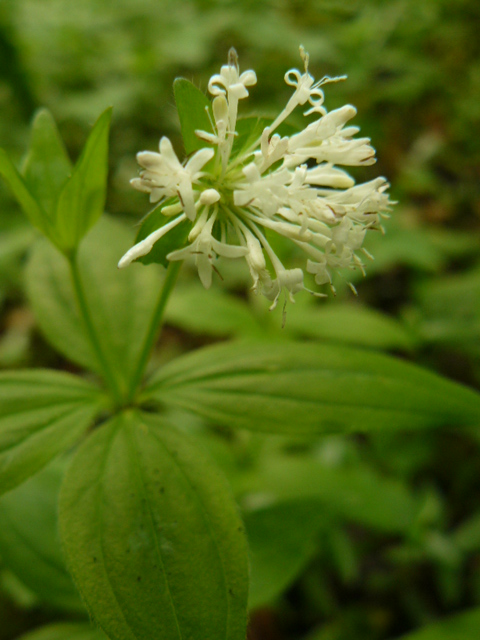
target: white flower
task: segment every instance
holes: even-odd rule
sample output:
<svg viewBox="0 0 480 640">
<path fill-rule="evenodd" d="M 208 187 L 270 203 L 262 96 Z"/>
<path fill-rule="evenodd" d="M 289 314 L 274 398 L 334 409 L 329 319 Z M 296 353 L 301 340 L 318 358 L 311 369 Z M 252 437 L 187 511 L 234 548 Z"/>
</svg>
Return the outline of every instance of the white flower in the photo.
<svg viewBox="0 0 480 640">
<path fill-rule="evenodd" d="M 171 222 L 164 225 L 150 234 L 144 239 L 128 250 L 120 260 L 118 264 L 118 268 L 124 268 L 140 257 L 148 254 L 151 250 L 156 242 L 173 228 L 186 219 L 186 215 L 182 214 Z"/>
<path fill-rule="evenodd" d="M 131 185 L 138 190 L 150 193 L 150 202 L 154 203 L 163 198 L 177 196 L 188 218 L 194 220 L 196 215 L 194 201 L 193 183 L 199 180 L 202 174 L 200 170 L 214 155 L 213 149 L 207 148 L 197 151 L 184 166 L 179 161 L 168 138 L 162 137 L 159 145 L 160 153 L 144 151 L 137 154 L 137 162 L 144 168 L 139 177 L 130 181 Z"/>
<path fill-rule="evenodd" d="M 262 176 L 258 168 L 254 163 L 250 163 L 243 170 L 246 181 L 239 182 L 235 191 L 233 200 L 235 205 L 240 207 L 253 205 L 260 208 L 267 217 L 271 217 L 276 213 L 283 202 L 287 194 L 287 185 L 291 179 L 291 174 L 287 169 Z"/>
<path fill-rule="evenodd" d="M 308 184 L 334 188 L 335 189 L 344 189 L 353 187 L 355 183 L 353 179 L 344 171 L 335 167 L 330 163 L 325 163 L 307 171 L 307 174 L 305 180 Z"/>
<path fill-rule="evenodd" d="M 257 81 L 256 75 L 253 70 L 249 70 L 239 75 L 238 59 L 235 49 L 231 48 L 229 52 L 229 61 L 228 65 L 222 66 L 220 73 L 211 77 L 208 84 L 208 90 L 214 96 L 225 96 L 228 106 L 228 123 L 231 133 L 235 132 L 238 104 L 239 100 L 248 97 L 249 93 L 246 87 L 255 85 Z"/>
<path fill-rule="evenodd" d="M 204 218 L 199 219 L 200 224 L 193 229 L 189 237 L 196 236 L 196 239 L 188 246 L 182 249 L 171 252 L 167 255 L 167 259 L 173 261 L 178 260 L 182 260 L 190 256 L 194 256 L 200 279 L 205 288 L 210 288 L 212 280 L 212 272 L 217 255 L 229 258 L 235 258 L 244 257 L 249 251 L 244 247 L 227 244 L 219 241 L 214 238 L 212 234 L 212 230 L 216 217 L 216 212 L 208 218 L 204 211 Z"/>
<path fill-rule="evenodd" d="M 316 83 L 308 68 L 309 57 L 301 47 L 304 72 L 292 69 L 285 74 L 285 82 L 294 89 L 285 107 L 253 144 L 232 158 L 232 151 L 236 130 L 238 103 L 249 96 L 248 88 L 256 84 L 256 74 L 251 70 L 240 74 L 236 52 L 230 49 L 228 63 L 209 80 L 208 88 L 212 97 L 212 131 L 196 131 L 197 136 L 213 146 L 198 151 L 184 164 L 180 163 L 168 139 L 161 138 L 160 153 L 143 152 L 136 156 L 143 169 L 139 177 L 131 181 L 134 187 L 150 194 L 151 202 L 165 202 L 161 213 L 175 218 L 131 248 L 119 262 L 121 268 L 148 252 L 169 230 L 186 220 L 192 222 L 187 244 L 167 254 L 170 261 L 193 258 L 204 287 L 210 287 L 217 258 L 245 258 L 252 278 L 254 291 L 268 298 L 274 308 L 282 294 L 293 302 L 295 294 L 304 289 L 304 270 L 299 267 L 286 269 L 267 240 L 266 231 L 275 232 L 289 239 L 307 255 L 306 271 L 318 285 L 331 284 L 333 272 L 346 269 L 365 270 L 361 254 L 371 257 L 362 247 L 366 232 L 372 228 L 378 228 L 391 203 L 386 192 L 389 185 L 383 177 L 358 185 L 342 167 L 368 165 L 375 163 L 374 151 L 368 138 L 354 138 L 360 129 L 348 124 L 357 112 L 351 104 L 328 112 L 324 105 L 323 85 L 344 79 L 326 77 Z M 281 137 L 275 131 L 294 109 L 309 103 L 304 115 L 312 117 L 301 132 Z"/>
</svg>

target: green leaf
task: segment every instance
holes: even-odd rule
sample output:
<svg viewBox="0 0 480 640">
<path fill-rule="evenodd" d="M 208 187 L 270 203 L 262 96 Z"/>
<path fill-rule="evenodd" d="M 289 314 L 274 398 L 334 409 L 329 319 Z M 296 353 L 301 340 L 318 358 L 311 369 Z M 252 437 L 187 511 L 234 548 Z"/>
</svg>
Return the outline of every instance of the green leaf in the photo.
<svg viewBox="0 0 480 640">
<path fill-rule="evenodd" d="M 211 112 L 211 103 L 207 96 L 202 92 L 191 82 L 183 78 L 177 78 L 174 82 L 174 94 L 179 117 L 186 156 L 197 150 L 209 146 L 207 142 L 199 138 L 195 133 L 196 130 L 202 130 L 212 134 L 212 125 L 206 111 Z"/>
<path fill-rule="evenodd" d="M 55 462 L 0 499 L 0 553 L 3 563 L 29 588 L 44 602 L 61 609 L 85 613 L 85 609 L 66 569 L 58 535 L 58 495 L 65 465 L 64 459 Z"/>
<path fill-rule="evenodd" d="M 22 371 L 0 373 L 0 494 L 13 488 L 38 471 L 60 453 L 72 446 L 89 427 L 100 408 L 101 398 L 99 389 L 77 377 L 64 373 L 42 370 Z"/>
<path fill-rule="evenodd" d="M 140 257 L 136 261 L 145 264 L 145 265 L 155 263 L 168 267 L 169 262 L 166 257 L 171 251 L 182 248 L 186 243 L 187 237 L 192 227 L 192 222 L 186 219 L 169 231 L 158 241 L 153 246 L 150 252 L 144 256 Z M 167 217 L 162 214 L 163 207 L 171 204 L 172 200 L 167 200 L 150 212 L 141 224 L 135 242 L 139 242 L 164 225 L 171 222 L 172 218 Z"/>
<path fill-rule="evenodd" d="M 108 139 L 111 116 L 111 108 L 107 108 L 98 119 L 90 134 L 80 157 L 76 164 L 71 177 L 66 183 L 59 196 L 56 213 L 56 228 L 61 238 L 63 250 L 74 250 L 88 230 L 97 222 L 104 210 L 108 169 Z"/>
<path fill-rule="evenodd" d="M 289 501 L 295 499 L 310 500 L 337 517 L 350 522 L 355 522 L 376 530 L 388 533 L 405 533 L 412 527 L 419 512 L 420 504 L 401 481 L 374 472 L 369 466 L 357 462 L 353 464 L 329 465 L 322 461 L 304 456 L 277 455 L 262 458 L 257 468 L 252 474 L 250 480 L 244 478 L 244 490 L 258 494 L 271 501 Z"/>
<path fill-rule="evenodd" d="M 413 365 L 388 356 L 347 347 L 293 343 L 280 344 L 235 343 L 204 348 L 176 359 L 159 371 L 145 392 L 145 396 L 168 406 L 181 407 L 217 423 L 257 431 L 291 434 L 303 434 L 342 431 L 366 431 L 374 429 L 406 429 L 439 426 L 477 425 L 480 420 L 480 396 L 469 389 Z"/>
<path fill-rule="evenodd" d="M 31 223 L 45 235 L 55 242 L 51 226 L 51 219 L 36 200 L 25 183 L 25 182 L 3 149 L 0 149 L 0 173 L 8 183 L 16 199 Z"/>
<path fill-rule="evenodd" d="M 251 571 L 249 602 L 250 609 L 254 609 L 271 603 L 287 588 L 304 567 L 316 550 L 315 539 L 325 520 L 325 514 L 316 503 L 296 501 L 272 505 L 243 513 L 250 551 Z"/>
<path fill-rule="evenodd" d="M 368 263 L 367 270 L 369 277 L 377 273 L 384 272 L 400 264 L 419 271 L 434 272 L 440 270 L 444 263 L 444 257 L 439 249 L 432 243 L 428 234 L 423 228 L 403 228 L 392 220 L 385 223 L 386 231 L 385 237 L 381 234 L 371 234 L 366 238 L 365 247 L 375 257 L 374 261 Z M 360 280 L 362 274 L 358 271 L 355 279 Z"/>
<path fill-rule="evenodd" d="M 383 349 L 388 348 L 411 349 L 413 345 L 413 339 L 406 329 L 393 318 L 372 309 L 355 304 L 341 303 L 324 305 L 293 305 L 289 308 L 285 328 L 288 333 L 301 336 L 353 344 L 361 346 Z"/>
<path fill-rule="evenodd" d="M 436 623 L 427 626 L 404 636 L 400 640 L 478 640 L 480 624 L 480 608 L 476 608 L 450 617 Z"/>
<path fill-rule="evenodd" d="M 46 109 L 41 109 L 36 113 L 32 126 L 32 135 L 29 150 L 22 171 L 26 184 L 38 202 L 48 214 L 50 220 L 54 221 L 58 197 L 72 171 L 72 167 L 56 125 L 51 113 Z"/>
<path fill-rule="evenodd" d="M 165 319 L 167 323 L 192 333 L 215 336 L 246 335 L 258 335 L 264 333 L 255 319 L 248 306 L 240 299 L 229 295 L 221 289 L 217 288 L 210 289 L 207 294 L 200 284 L 196 284 L 182 287 L 178 286 L 170 299 L 165 314 Z"/>
<path fill-rule="evenodd" d="M 60 499 L 60 525 L 68 565 L 92 616 L 113 640 L 137 640 L 194 638 L 198 640 L 243 640 L 245 636 L 248 567 L 243 528 L 226 480 L 189 435 L 172 428 L 154 415 L 131 412 L 117 417 L 99 429 L 82 444 L 65 479 Z"/>
<path fill-rule="evenodd" d="M 480 350 L 480 268 L 477 267 L 469 272 L 426 281 L 416 286 L 416 296 L 420 309 L 420 324 L 418 329 L 426 343 L 445 343 L 462 348 L 470 354 L 474 348 L 478 354 Z"/>
<path fill-rule="evenodd" d="M 46 626 L 21 636 L 18 640 L 107 640 L 105 634 L 99 629 L 94 629 L 90 624 L 74 623 L 58 623 Z"/>
<path fill-rule="evenodd" d="M 80 273 L 94 325 L 101 339 L 106 357 L 125 385 L 138 358 L 139 353 L 157 298 L 157 291 L 161 285 L 158 272 L 154 269 L 144 269 L 140 266 L 133 266 L 128 269 L 118 270 L 116 266 L 119 259 L 131 244 L 131 235 L 123 225 L 103 215 L 101 220 L 86 238 L 80 247 L 78 256 Z M 26 275 L 27 292 L 40 328 L 54 347 L 74 362 L 97 372 L 101 371 L 85 331 L 76 303 L 67 262 L 63 257 L 45 242 L 38 242 L 27 266 Z"/>
<path fill-rule="evenodd" d="M 478 241 L 474 234 L 467 234 L 451 228 L 445 229 L 423 226 L 419 222 L 420 218 L 415 210 L 411 211 L 404 209 L 395 213 L 392 218 L 385 222 L 386 234 L 368 233 L 365 239 L 365 248 L 376 258 L 367 264 L 367 275 L 370 276 L 377 273 L 384 272 L 400 264 L 419 271 L 434 273 L 439 271 L 448 263 L 448 259 L 470 254 L 475 255 L 478 250 Z M 357 270 L 351 274 L 351 278 L 356 281 L 362 279 L 361 272 Z"/>
</svg>

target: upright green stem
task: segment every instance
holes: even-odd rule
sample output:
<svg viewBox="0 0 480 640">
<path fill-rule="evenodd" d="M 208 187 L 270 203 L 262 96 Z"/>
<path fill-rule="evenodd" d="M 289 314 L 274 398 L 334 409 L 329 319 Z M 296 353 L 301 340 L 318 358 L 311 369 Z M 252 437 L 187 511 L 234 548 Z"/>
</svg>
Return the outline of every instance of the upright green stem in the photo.
<svg viewBox="0 0 480 640">
<path fill-rule="evenodd" d="M 162 289 L 141 349 L 137 365 L 130 380 L 130 388 L 128 398 L 129 403 L 133 400 L 138 387 L 140 383 L 146 367 L 150 354 L 155 343 L 161 328 L 163 315 L 168 299 L 176 281 L 181 265 L 181 261 L 175 261 L 169 263 Z"/>
<path fill-rule="evenodd" d="M 122 393 L 116 375 L 106 357 L 92 319 L 84 291 L 78 266 L 77 257 L 76 253 L 72 253 L 68 258 L 72 281 L 80 312 L 87 333 L 92 347 L 101 369 L 104 378 L 112 394 L 117 405 L 122 405 Z"/>
</svg>

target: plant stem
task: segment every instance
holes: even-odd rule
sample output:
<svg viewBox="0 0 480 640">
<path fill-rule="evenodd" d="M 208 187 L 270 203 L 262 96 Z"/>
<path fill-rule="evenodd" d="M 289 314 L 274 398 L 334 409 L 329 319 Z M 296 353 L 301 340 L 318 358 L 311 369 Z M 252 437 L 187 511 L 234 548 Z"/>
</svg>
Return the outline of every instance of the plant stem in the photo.
<svg viewBox="0 0 480 640">
<path fill-rule="evenodd" d="M 128 398 L 128 402 L 132 401 L 143 376 L 150 354 L 155 343 L 161 328 L 163 315 L 168 299 L 176 281 L 181 265 L 181 261 L 175 261 L 169 263 L 162 289 L 143 343 L 136 368 L 130 380 L 130 388 Z"/>
<path fill-rule="evenodd" d="M 81 316 L 92 347 L 101 369 L 104 379 L 108 386 L 117 405 L 121 406 L 123 402 L 122 393 L 118 382 L 114 372 L 104 353 L 101 343 L 93 322 L 88 305 L 83 286 L 78 265 L 76 252 L 67 256 L 70 268 L 71 277 Z"/>
</svg>

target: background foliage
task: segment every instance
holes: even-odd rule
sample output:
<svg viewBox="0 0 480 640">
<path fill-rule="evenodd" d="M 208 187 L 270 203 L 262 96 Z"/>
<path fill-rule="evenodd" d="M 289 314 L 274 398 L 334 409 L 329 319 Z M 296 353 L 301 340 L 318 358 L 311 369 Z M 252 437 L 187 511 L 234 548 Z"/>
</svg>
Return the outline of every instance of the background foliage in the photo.
<svg viewBox="0 0 480 640">
<path fill-rule="evenodd" d="M 162 359 L 229 336 L 265 336 L 282 342 L 289 335 L 320 343 L 345 343 L 391 352 L 477 389 L 480 384 L 480 146 L 478 135 L 480 116 L 479 9 L 476 0 L 336 0 L 216 1 L 128 0 L 2 0 L 0 7 L 0 144 L 20 163 L 28 142 L 31 117 L 39 106 L 47 106 L 54 115 L 71 156 L 76 159 L 90 127 L 104 108 L 114 105 L 107 210 L 131 228 L 145 212 L 145 201 L 127 185 L 136 172 L 135 152 L 155 148 L 161 133 L 171 136 L 178 150 L 182 149 L 172 90 L 173 79 L 182 74 L 203 89 L 234 44 L 243 69 L 254 68 L 259 79 L 249 101 L 252 114 L 273 115 L 287 94 L 282 74 L 298 62 L 298 43 L 307 47 L 314 76 L 348 74 L 348 81 L 327 87 L 326 105 L 331 109 L 347 102 L 358 107 L 357 121 L 378 150 L 378 172 L 391 180 L 393 197 L 399 201 L 384 237 L 372 237 L 368 246 L 375 258 L 355 300 L 339 280 L 337 300 L 314 302 L 299 295 L 282 332 L 280 315 L 268 314 L 262 300 L 248 299 L 248 280 L 242 272 L 223 270 L 224 282 L 206 294 L 186 267 L 168 308 L 168 326 L 162 338 Z M 429 623 L 480 605 L 480 450 L 478 433 L 449 429 L 353 436 L 325 436 L 317 441 L 230 433 L 186 417 L 179 408 L 177 417 L 203 440 L 230 479 L 241 503 L 252 550 L 251 639 L 388 640 L 412 632 L 411 639 L 470 638 L 480 622 L 475 611 L 429 632 Z M 52 506 L 38 502 L 59 483 L 57 467 L 17 490 L 0 502 L 0 519 L 19 535 L 13 540 L 0 531 L 0 639 L 10 640 L 43 623 L 57 626 L 30 638 L 96 638 L 84 624 L 83 610 L 51 537 L 35 535 L 54 525 Z M 83 356 L 81 340 L 70 345 L 69 361 L 42 336 L 42 271 L 33 267 L 46 259 L 39 247 L 29 260 L 27 281 L 37 285 L 26 295 L 24 263 L 35 235 L 2 182 L 0 186 L 0 367 L 44 366 L 71 371 Z M 37 559 L 28 563 L 19 551 L 19 539 Z M 373 176 L 371 168 L 357 171 L 359 180 Z"/>
</svg>

